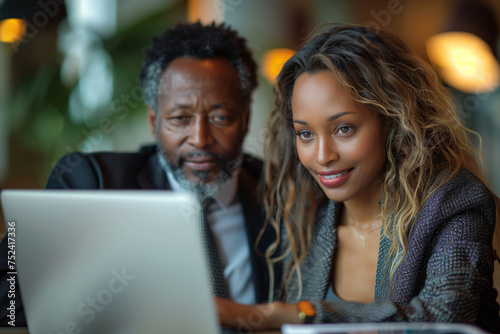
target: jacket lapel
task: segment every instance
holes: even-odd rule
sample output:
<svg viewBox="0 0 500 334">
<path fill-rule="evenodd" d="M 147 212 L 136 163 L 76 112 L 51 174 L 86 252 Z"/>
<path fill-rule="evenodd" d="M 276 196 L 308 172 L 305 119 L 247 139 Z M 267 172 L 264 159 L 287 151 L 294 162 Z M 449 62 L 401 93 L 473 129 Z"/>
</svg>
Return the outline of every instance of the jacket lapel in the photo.
<svg viewBox="0 0 500 334">
<path fill-rule="evenodd" d="M 375 296 L 374 300 L 375 302 L 383 300 L 389 298 L 390 288 L 390 283 L 388 267 L 392 261 L 388 261 L 388 253 L 389 247 L 391 243 L 389 239 L 385 236 L 384 231 L 382 228 L 379 250 L 379 254 L 378 258 L 377 267 L 375 289 Z"/>
<path fill-rule="evenodd" d="M 310 251 L 301 268 L 303 282 L 307 282 L 307 285 L 304 285 L 301 299 L 316 300 L 321 300 L 325 298 L 328 289 L 330 285 L 331 271 L 333 257 L 333 253 L 335 248 L 337 235 L 335 224 L 335 220 L 338 210 L 338 206 L 333 202 L 329 201 L 326 207 L 319 211 Z"/>
<path fill-rule="evenodd" d="M 153 154 L 149 155 L 146 162 L 143 167 L 140 171 L 137 176 L 137 181 L 141 189 L 156 189 L 171 190 L 170 186 L 167 181 L 166 175 L 160 165 L 156 151 Z"/>
<path fill-rule="evenodd" d="M 311 247 L 306 257 L 302 262 L 300 266 L 301 280 L 308 283 L 302 285 L 302 292 L 299 297 L 298 273 L 294 273 L 290 281 L 286 301 L 294 303 L 300 300 L 322 300 L 326 297 L 327 290 L 330 285 L 331 269 L 337 234 L 335 226 L 335 217 L 337 216 L 338 206 L 333 202 L 329 201 L 327 206 L 325 205 L 319 209 L 317 214 L 311 242 Z M 286 261 L 286 269 L 290 260 L 290 255 Z"/>
</svg>

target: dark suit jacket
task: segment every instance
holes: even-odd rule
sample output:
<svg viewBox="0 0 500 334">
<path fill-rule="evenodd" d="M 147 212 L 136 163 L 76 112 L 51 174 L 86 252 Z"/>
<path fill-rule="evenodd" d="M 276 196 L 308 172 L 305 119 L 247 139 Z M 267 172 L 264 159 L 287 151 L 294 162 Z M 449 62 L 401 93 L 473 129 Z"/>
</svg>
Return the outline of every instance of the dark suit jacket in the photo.
<svg viewBox="0 0 500 334">
<path fill-rule="evenodd" d="M 76 152 L 70 153 L 61 158 L 50 174 L 46 185 L 46 189 L 124 189 L 167 190 L 171 189 L 164 172 L 161 168 L 158 160 L 155 146 L 147 146 L 134 153 L 116 153 L 106 152 L 87 154 Z M 268 245 L 275 240 L 275 234 L 270 230 L 263 234 L 256 251 L 254 245 L 265 220 L 264 210 L 259 201 L 257 187 L 263 162 L 245 154 L 239 176 L 238 193 L 242 204 L 248 241 L 250 248 L 250 259 L 257 303 L 268 301 L 269 283 L 269 274 L 265 258 L 257 253 L 263 254 Z M 3 307 L 0 311 L 0 324 L 6 326 L 9 319 L 5 317 L 5 311 Z M 275 287 L 279 287 L 281 275 L 278 267 L 275 276 Z M 1 299 L 8 290 L 8 287 L 2 286 L 3 280 L 0 284 Z M 0 266 L 0 273 L 7 273 L 6 262 L 3 267 L 3 257 Z M 5 241 L 0 246 L 1 254 L 7 254 Z M 23 320 L 22 309 L 18 309 L 17 318 Z M 0 305 L 6 305 L 4 300 Z"/>
</svg>

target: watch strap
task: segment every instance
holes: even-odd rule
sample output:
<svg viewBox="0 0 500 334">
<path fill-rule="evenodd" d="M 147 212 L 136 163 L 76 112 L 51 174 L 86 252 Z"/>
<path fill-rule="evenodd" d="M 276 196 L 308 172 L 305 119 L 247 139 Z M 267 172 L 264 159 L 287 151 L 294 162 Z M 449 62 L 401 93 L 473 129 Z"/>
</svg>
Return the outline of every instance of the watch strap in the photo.
<svg viewBox="0 0 500 334">
<path fill-rule="evenodd" d="M 314 320 L 316 316 L 316 312 L 314 307 L 310 301 L 299 301 L 297 304 L 299 311 L 298 315 L 304 324 L 313 323 Z"/>
</svg>

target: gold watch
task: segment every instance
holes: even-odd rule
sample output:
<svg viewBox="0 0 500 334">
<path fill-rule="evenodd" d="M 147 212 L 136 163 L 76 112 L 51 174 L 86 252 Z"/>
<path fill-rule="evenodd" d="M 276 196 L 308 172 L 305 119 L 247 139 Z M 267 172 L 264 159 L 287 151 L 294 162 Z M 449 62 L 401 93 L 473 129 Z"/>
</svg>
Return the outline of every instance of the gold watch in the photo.
<svg viewBox="0 0 500 334">
<path fill-rule="evenodd" d="M 316 316 L 316 312 L 314 307 L 310 301 L 301 301 L 297 303 L 297 304 L 299 311 L 298 315 L 299 317 L 302 321 L 302 323 L 306 324 L 313 323 L 314 320 Z"/>
</svg>

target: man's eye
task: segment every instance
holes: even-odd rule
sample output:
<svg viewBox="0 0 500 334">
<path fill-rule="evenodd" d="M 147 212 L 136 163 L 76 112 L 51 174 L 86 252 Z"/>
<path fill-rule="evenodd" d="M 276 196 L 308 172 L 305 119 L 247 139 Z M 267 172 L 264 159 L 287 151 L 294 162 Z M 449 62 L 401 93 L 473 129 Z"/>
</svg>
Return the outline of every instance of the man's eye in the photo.
<svg viewBox="0 0 500 334">
<path fill-rule="evenodd" d="M 231 123 L 231 118 L 227 116 L 223 115 L 215 115 L 211 117 L 211 122 L 217 125 L 226 125 L 230 123 Z"/>
<path fill-rule="evenodd" d="M 187 126 L 190 122 L 190 117 L 188 116 L 172 116 L 174 117 L 169 117 L 167 120 L 167 122 L 173 126 Z"/>
<path fill-rule="evenodd" d="M 169 120 L 173 122 L 184 122 L 188 120 L 188 117 L 186 116 L 177 116 L 173 117 L 170 117 Z"/>
</svg>

